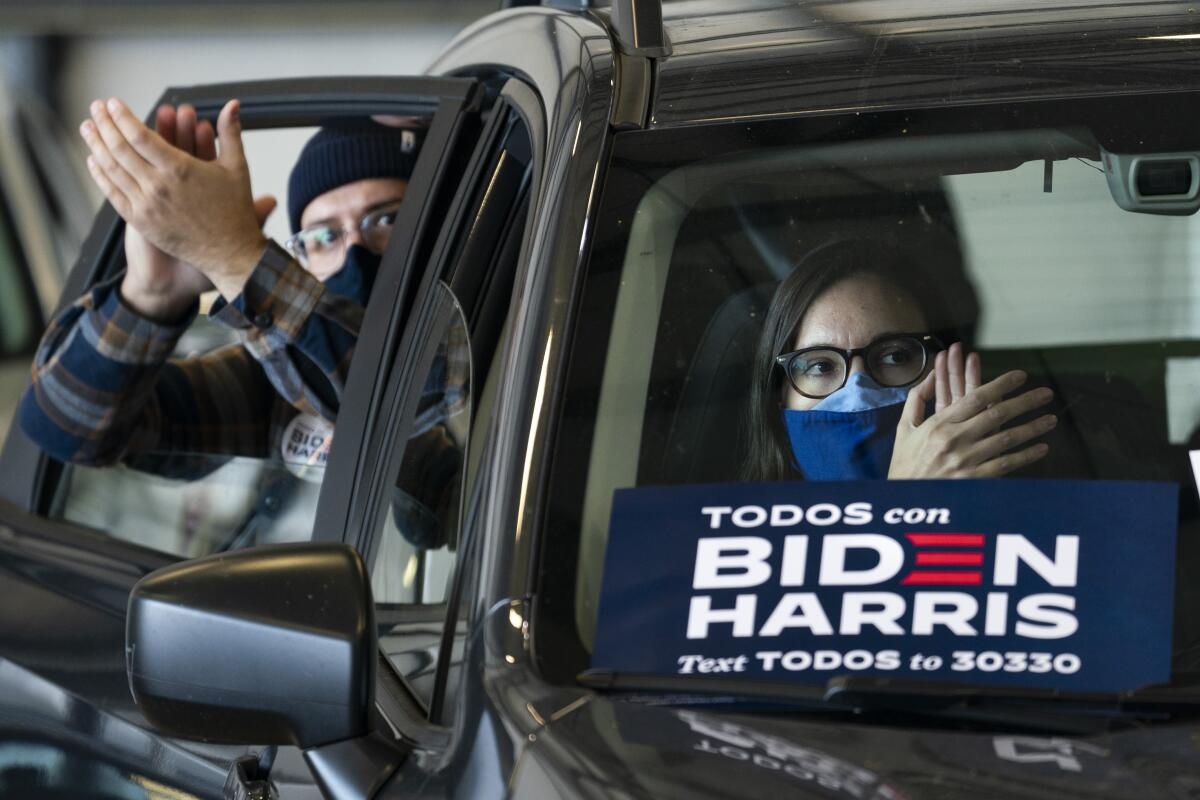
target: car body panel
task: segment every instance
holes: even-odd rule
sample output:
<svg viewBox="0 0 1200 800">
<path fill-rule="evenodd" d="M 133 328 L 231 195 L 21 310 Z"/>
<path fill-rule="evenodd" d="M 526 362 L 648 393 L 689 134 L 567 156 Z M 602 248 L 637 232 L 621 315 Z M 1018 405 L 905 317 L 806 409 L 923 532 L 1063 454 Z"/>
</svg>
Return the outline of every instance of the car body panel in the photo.
<svg viewBox="0 0 1200 800">
<path fill-rule="evenodd" d="M 640 702 L 598 697 L 540 732 L 515 777 L 516 795 L 534 797 L 541 786 L 568 787 L 573 795 L 660 798 L 714 798 L 747 796 L 747 786 L 758 797 L 874 799 L 987 797 L 996 799 L 1084 797 L 1092 798 L 1183 797 L 1196 789 L 1194 726 L 1129 730 L 1090 737 L 1020 733 L 980 733 L 825 720 L 808 721 L 801 712 L 751 713 L 718 699 L 707 704 L 670 708 Z"/>
<path fill-rule="evenodd" d="M 1176 2 L 1127 3 L 1101 1 L 1039 4 L 1027 1 L 950 6 L 906 0 L 780 3 L 775 0 L 739 3 L 733 9 L 718 0 L 689 0 L 664 5 L 664 22 L 673 53 L 657 63 L 651 127 L 657 127 L 865 109 L 934 107 L 943 105 L 1181 90 L 1195 87 L 1195 42 L 1177 37 L 1195 33 L 1198 22 L 1195 4 Z"/>
<path fill-rule="evenodd" d="M 555 60 L 531 47 L 525 55 L 507 48 L 507 59 L 513 74 L 525 75 L 545 106 L 545 158 L 533 180 L 538 199 L 532 208 L 515 295 L 525 301 L 513 312 L 513 333 L 501 367 L 510 377 L 499 393 L 495 440 L 480 471 L 486 478 L 482 511 L 470 533 L 488 544 L 482 559 L 485 586 L 476 602 L 478 620 L 500 604 L 523 600 L 533 587 L 533 534 L 537 524 L 549 411 L 553 406 L 554 381 L 563 359 L 568 310 L 573 300 L 579 268 L 583 261 L 600 188 L 599 168 L 608 140 L 608 118 L 613 101 L 613 50 L 603 28 L 591 18 L 559 12 L 533 10 L 500 13 L 464 31 L 431 69 L 456 74 L 485 70 L 496 63 L 507 43 L 550 32 Z M 513 474 L 522 476 L 520 483 L 506 479 Z"/>
</svg>

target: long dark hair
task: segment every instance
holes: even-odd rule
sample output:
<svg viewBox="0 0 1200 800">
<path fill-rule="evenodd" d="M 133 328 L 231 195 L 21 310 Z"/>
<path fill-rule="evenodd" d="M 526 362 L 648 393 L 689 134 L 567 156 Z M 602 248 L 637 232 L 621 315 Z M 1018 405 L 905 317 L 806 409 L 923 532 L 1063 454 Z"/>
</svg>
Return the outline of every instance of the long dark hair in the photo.
<svg viewBox="0 0 1200 800">
<path fill-rule="evenodd" d="M 748 413 L 744 417 L 747 427 L 747 457 L 740 472 L 743 480 L 782 480 L 802 478 L 796 467 L 780 409 L 783 375 L 775 366 L 775 356 L 790 349 L 803 319 L 817 298 L 836 283 L 858 275 L 876 276 L 909 295 L 923 312 L 929 330 L 938 333 L 945 343 L 961 338 L 937 286 L 902 248 L 871 240 L 855 239 L 830 242 L 809 253 L 779 285 L 766 312 L 753 367 Z"/>
</svg>

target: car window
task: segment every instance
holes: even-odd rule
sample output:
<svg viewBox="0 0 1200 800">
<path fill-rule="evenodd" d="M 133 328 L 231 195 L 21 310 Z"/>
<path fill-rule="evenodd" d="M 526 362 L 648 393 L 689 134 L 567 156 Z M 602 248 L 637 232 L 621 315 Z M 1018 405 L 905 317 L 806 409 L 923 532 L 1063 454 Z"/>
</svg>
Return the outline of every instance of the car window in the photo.
<svg viewBox="0 0 1200 800">
<path fill-rule="evenodd" d="M 371 569 L 372 593 L 386 628 L 379 645 L 395 669 L 427 705 L 431 702 L 448 594 L 459 549 L 459 523 L 471 413 L 472 371 L 470 346 L 463 311 L 444 284 L 439 284 L 437 303 L 443 310 L 426 346 L 427 366 L 416 386 L 422 386 L 410 425 L 411 434 L 400 445 L 403 455 L 387 482 L 374 526 L 378 542 Z M 408 606 L 418 612 L 401 620 L 389 619 L 388 608 Z"/>
<path fill-rule="evenodd" d="M 321 458 L 329 450 L 332 427 L 294 412 L 276 396 L 261 370 L 255 367 L 235 330 L 211 317 L 224 303 L 214 291 L 202 296 L 199 312 L 177 338 L 170 359 L 157 380 L 151 414 L 163 414 L 169 426 L 172 415 L 212 410 L 227 419 L 261 416 L 264 424 L 255 427 L 252 437 L 231 428 L 193 438 L 198 447 L 141 447 L 142 426 L 131 428 L 131 442 L 118 460 L 100 465 L 68 464 L 62 472 L 51 515 L 107 532 L 118 538 L 178 556 L 191 557 L 258 544 L 309 539 L 324 468 Z M 253 174 L 264 172 L 254 166 L 254 155 L 274 149 L 296 154 L 315 128 L 247 132 L 245 142 Z M 256 182 L 257 191 L 285 196 L 284 175 L 267 173 L 273 182 Z M 287 226 L 280 213 L 268 221 L 267 230 L 277 242 L 287 238 Z M 174 399 L 184 391 L 193 393 L 194 406 Z M 128 403 L 142 402 L 145 398 L 130 396 Z"/>
<path fill-rule="evenodd" d="M 213 291 L 202 295 L 199 312 L 177 336 L 167 364 L 124 401 L 117 416 L 129 415 L 125 441 L 98 446 L 97 463 L 68 463 L 62 469 L 49 510 L 50 515 L 106 532 L 113 537 L 186 558 L 259 544 L 309 540 L 335 427 L 311 409 L 297 408 L 286 402 L 243 342 L 244 335 L 231 327 L 230 306 Z M 317 127 L 247 131 L 245 145 L 256 193 L 287 197 L 287 170 Z M 332 401 L 336 389 L 297 343 L 293 348 L 295 366 L 322 401 Z M 343 283 L 341 269 L 327 279 L 326 296 L 357 304 L 366 300 L 366 288 Z M 286 213 L 280 211 L 267 221 L 266 232 L 277 242 L 286 242 L 291 232 Z M 90 290 L 93 296 L 109 296 L 119 276 Z M 405 157 L 416 160 L 418 136 L 405 139 L 413 148 Z M 344 248 L 330 256 L 350 260 L 352 251 Z M 429 120 L 418 118 L 416 130 L 420 133 Z"/>
<path fill-rule="evenodd" d="M 444 602 L 457 548 L 458 521 L 471 409 L 471 369 L 469 341 L 462 309 L 450 295 L 443 299 L 453 310 L 443 330 L 436 335 L 432 361 L 425 375 L 414 421 L 414 431 L 402 448 L 404 452 L 394 481 L 389 481 L 388 502 L 384 503 L 377 522 L 379 546 L 372 575 L 373 596 L 378 604 L 412 603 L 427 604 Z"/>
<path fill-rule="evenodd" d="M 453 151 L 471 148 L 475 128 L 477 83 L 466 78 L 364 77 L 283 80 L 170 89 L 159 102 L 173 104 L 192 102 L 202 117 L 215 121 L 225 98 L 235 93 L 241 102 L 253 193 L 274 195 L 279 203 L 265 229 L 278 245 L 263 252 L 273 266 L 260 274 L 263 297 L 292 296 L 297 310 L 315 299 L 312 312 L 275 318 L 280 306 L 241 315 L 237 304 L 213 303 L 216 314 L 248 340 L 262 330 L 260 355 L 276 354 L 266 367 L 246 348 L 220 347 L 203 317 L 176 341 L 176 329 L 148 349 L 138 349 L 147 330 L 134 316 L 108 328 L 103 344 L 115 364 L 140 364 L 136 353 L 158 356 L 177 344 L 184 359 L 136 385 L 137 370 L 123 372 L 122 385 L 135 385 L 159 401 L 185 405 L 197 414 L 138 414 L 126 403 L 119 414 L 103 415 L 108 388 L 84 399 L 69 378 L 91 373 L 86 336 L 71 340 L 72 324 L 52 325 L 41 355 L 45 359 L 67 337 L 76 347 L 68 381 L 37 386 L 25 397 L 63 402 L 22 404 L 22 426 L 4 444 L 1 495 L 34 513 L 99 522 L 113 538 L 153 543 L 156 548 L 186 556 L 259 540 L 310 538 L 314 512 L 290 515 L 288 509 L 308 508 L 315 492 L 333 512 L 349 498 L 355 475 L 340 476 L 336 492 L 326 492 L 327 475 L 309 483 L 330 451 L 330 431 L 321 425 L 322 408 L 339 407 L 340 450 L 357 458 L 365 414 L 396 328 L 390 317 L 406 314 L 433 238 L 425 235 L 451 198 L 465 160 Z M 286 188 L 294 156 L 305 142 L 303 125 L 329 128 L 329 140 L 390 131 L 388 148 L 371 150 L 392 169 L 412 170 L 398 207 L 371 206 L 340 217 L 342 237 L 314 227 L 295 243 L 277 241 L 292 232 L 300 208 L 288 208 Z M 102 207 L 61 300 L 64 308 L 88 295 L 71 313 L 87 317 L 88 303 L 111 302 L 106 310 L 122 311 L 117 285 L 123 265 L 123 224 L 110 205 Z M 171 528 L 159 532 L 153 513 L 140 521 L 136 491 L 102 507 L 84 498 L 103 496 L 76 465 L 103 466 L 120 488 L 153 473 L 146 485 L 165 489 L 174 498 L 165 515 Z M 293 269 L 285 244 L 326 284 L 321 294 L 288 289 L 308 282 L 271 282 L 272 274 Z M 370 281 L 355 278 L 377 273 L 399 291 L 384 302 L 365 303 Z M 234 486 L 187 500 L 177 489 L 202 477 Z M 282 495 L 257 490 L 293 479 L 305 482 Z M 342 540 L 345 526 L 335 523 L 323 527 L 317 538 Z M 273 407 L 282 397 L 299 413 L 289 421 Z M 193 536 L 195 517 L 216 521 L 203 537 Z M 302 174 L 304 187 L 318 191 L 323 172 Z M 204 422 L 234 411 L 246 425 Z M 138 434 L 91 437 L 98 428 Z M 47 428 L 24 424 L 26 407 L 33 421 L 50 422 Z M 274 175 L 260 169 L 264 157 L 276 164 Z M 376 233 L 395 228 L 386 247 Z M 214 369 L 204 379 L 206 359 L 217 359 Z M 293 329 L 293 341 L 271 334 Z M 43 412 L 54 407 L 58 424 Z M 353 261 L 359 270 L 336 269 Z"/>
<path fill-rule="evenodd" d="M 978 353 L 985 382 L 1015 368 L 1027 372 L 1030 386 L 1051 388 L 1057 427 L 1043 437 L 1049 455 L 1009 475 L 1045 479 L 1169 481 L 1181 488 L 1179 570 L 1195 557 L 1185 533 L 1197 524 L 1197 488 L 1187 455 L 1200 439 L 1193 375 L 1200 360 L 1200 315 L 1194 279 L 1200 234 L 1196 215 L 1140 213 L 1124 209 L 1105 169 L 1109 152 L 1192 153 L 1200 143 L 1178 131 L 1138 129 L 1130 109 L 1070 104 L 1052 109 L 884 116 L 825 124 L 771 123 L 617 135 L 576 329 L 551 481 L 545 563 L 575 564 L 567 577 L 544 568 L 550 584 L 542 609 L 576 644 L 545 659 L 564 678 L 586 667 L 596 620 L 615 493 L 623 488 L 746 480 L 756 455 L 750 392 L 780 283 L 832 247 L 900 264 L 904 294 L 931 297 L 924 334 Z M 1176 594 L 1176 657 L 1183 660 L 1199 619 L 1190 587 Z M 793 481 L 808 472 L 782 418 L 775 441 L 786 450 Z M 762 369 L 776 381 L 775 415 L 784 409 L 783 376 L 768 362 Z M 788 344 L 768 356 L 799 348 L 794 330 Z"/>
</svg>

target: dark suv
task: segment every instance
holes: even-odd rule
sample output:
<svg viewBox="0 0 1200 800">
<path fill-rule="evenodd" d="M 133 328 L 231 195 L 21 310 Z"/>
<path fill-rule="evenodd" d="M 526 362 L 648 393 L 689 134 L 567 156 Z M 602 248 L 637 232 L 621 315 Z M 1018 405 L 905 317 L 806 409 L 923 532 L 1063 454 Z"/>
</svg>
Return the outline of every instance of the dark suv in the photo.
<svg viewBox="0 0 1200 800">
<path fill-rule="evenodd" d="M 1200 107 L 1199 12 L 1184 2 L 830 2 L 617 0 L 611 7 L 569 2 L 500 11 L 463 31 L 423 77 L 333 77 L 168 89 L 163 102 L 191 102 L 207 118 L 237 96 L 249 135 L 312 125 L 328 117 L 372 114 L 428 118 L 423 147 L 365 316 L 326 469 L 272 495 L 278 465 L 235 458 L 200 483 L 149 478 L 131 469 L 59 464 L 14 430 L 0 457 L 0 795 L 18 797 L 492 797 L 1194 797 L 1200 625 L 1196 584 L 1200 421 L 1200 136 L 1192 123 Z M 1107 653 L 1112 675 L 1131 654 L 1153 651 L 1170 670 L 1156 686 L 1078 692 L 1013 683 L 986 691 L 968 680 L 901 681 L 840 670 L 776 681 L 742 679 L 738 659 L 683 655 L 678 671 L 627 670 L 594 654 L 634 661 L 676 632 L 637 627 L 679 598 L 632 580 L 665 568 L 668 531 L 644 530 L 644 558 L 606 559 L 609 542 L 653 518 L 654 498 L 738 492 L 752 448 L 745 401 L 774 288 L 816 248 L 841 240 L 873 240 L 912 254 L 953 315 L 954 338 L 980 354 L 985 379 L 1014 368 L 1055 391 L 1048 456 L 1015 475 L 1073 496 L 1080 482 L 1152 482 L 1178 491 L 1178 511 L 1161 502 L 1143 517 L 1169 520 L 1169 564 L 1150 580 L 1092 589 L 1135 610 L 1112 623 L 1142 631 Z M 121 271 L 122 223 L 108 206 L 100 212 L 64 293 L 64 302 Z M 454 348 L 470 368 L 431 448 L 423 402 Z M 971 500 L 972 484 L 868 484 L 862 492 L 947 492 Z M 1027 662 L 983 651 L 980 670 L 1020 672 Z M 1044 490 L 1004 501 L 1037 520 Z M 981 556 L 941 553 L 931 563 L 978 564 Z M 1173 611 L 1140 602 L 1161 589 Z M 650 498 L 635 514 L 621 497 Z"/>
</svg>

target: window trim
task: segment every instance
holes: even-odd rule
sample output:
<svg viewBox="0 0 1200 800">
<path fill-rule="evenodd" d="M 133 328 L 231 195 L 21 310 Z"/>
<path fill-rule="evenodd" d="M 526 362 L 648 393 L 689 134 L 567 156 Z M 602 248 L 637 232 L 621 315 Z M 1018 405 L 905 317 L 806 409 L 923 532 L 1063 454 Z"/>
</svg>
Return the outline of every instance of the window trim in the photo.
<svg viewBox="0 0 1200 800">
<path fill-rule="evenodd" d="M 527 106 L 533 92 L 515 79 L 509 80 L 502 91 L 472 159 L 470 179 L 464 180 L 455 203 L 456 213 L 439 238 L 435 268 L 430 268 L 421 291 L 425 313 L 412 319 L 405 339 L 410 343 L 395 360 L 395 393 L 418 393 L 412 376 L 424 373 L 407 367 L 413 363 L 424 331 L 431 330 L 433 297 L 446 296 L 434 288 L 438 280 L 457 305 L 462 276 L 474 273 L 463 264 L 490 255 L 489 261 L 478 268 L 494 272 L 496 253 L 487 248 L 469 249 L 464 234 L 476 208 L 483 184 L 495 170 L 489 168 L 506 149 L 506 140 L 515 125 L 523 126 L 530 145 L 529 159 L 516 192 L 519 201 L 508 209 L 504 220 L 495 230 L 496 241 L 503 242 L 513 236 L 513 223 L 520 223 L 515 280 L 532 233 L 532 204 L 524 200 L 532 195 L 543 149 L 539 137 L 542 128 L 531 123 Z M 450 660 L 463 603 L 467 603 L 467 630 L 476 622 L 470 614 L 474 606 L 464 595 L 467 587 L 477 582 L 479 562 L 478 522 L 469 520 L 480 506 L 485 484 L 465 474 L 459 516 L 459 547 L 445 601 L 446 609 L 435 681 L 427 718 L 423 721 L 389 719 L 393 729 L 405 725 L 413 736 L 419 728 L 449 744 L 453 720 L 441 720 L 450 672 Z M 377 682 L 378 696 L 403 691 L 404 699 L 389 698 L 393 710 L 423 706 L 400 676 L 395 674 L 385 656 L 380 659 L 389 679 Z M 369 492 L 363 505 L 378 508 L 392 464 L 402 458 L 403 452 L 387 457 L 387 447 L 381 447 L 373 461 L 377 485 L 372 491 L 361 485 L 358 490 Z M 472 307 L 462 309 L 467 322 L 469 342 L 472 348 L 472 429 L 479 410 L 474 401 L 478 398 L 480 376 L 475 366 L 475 332 L 471 330 L 479 304 L 491 300 L 485 288 L 472 298 Z M 359 549 L 373 556 L 378 544 L 372 513 L 361 517 Z M 385 436 L 376 437 L 382 442 L 399 442 L 403 426 L 396 421 L 408 423 L 403 414 L 390 416 Z M 491 369 L 497 369 L 504 354 L 499 344 L 491 359 Z M 511 313 L 512 294 L 504 295 Z M 467 442 L 467 448 L 482 446 L 486 443 Z"/>
<path fill-rule="evenodd" d="M 367 490 L 366 516 L 359 528 L 359 540 L 356 546 L 371 571 L 379 548 L 382 527 L 378 524 L 382 512 L 386 514 L 390 495 L 385 489 L 398 472 L 407 452 L 407 446 L 397 446 L 409 440 L 421 394 L 418 377 L 422 386 L 445 334 L 458 319 L 465 327 L 465 317 L 457 300 L 444 282 L 438 281 L 421 299 L 419 313 L 413 317 L 409 327 L 416 338 L 412 353 L 397 360 L 399 377 L 388 386 L 390 401 L 384 421 L 379 461 L 371 466 L 370 478 L 359 487 Z M 380 650 L 381 664 L 408 696 L 407 702 L 421 709 L 423 719 L 410 721 L 419 726 L 438 727 L 429 720 L 432 709 L 437 705 L 434 699 L 438 683 L 436 675 L 428 703 L 393 667 L 390 660 Z M 456 552 L 447 596 L 442 603 L 386 603 L 393 616 L 406 616 L 402 608 L 414 615 L 440 607 L 444 610 L 441 622 L 443 630 L 449 617 L 445 612 L 449 607 L 448 599 L 465 547 Z M 462 479 L 465 485 L 465 459 L 470 440 L 464 443 Z M 468 383 L 470 396 L 474 393 L 473 368 Z M 475 410 L 469 406 L 468 415 Z"/>
<path fill-rule="evenodd" d="M 446 223 L 441 226 L 428 266 L 420 277 L 420 285 L 390 366 L 386 383 L 380 390 L 380 411 L 369 427 L 371 446 L 360 449 L 356 466 L 364 478 L 355 488 L 347 508 L 346 530 L 358 532 L 350 541 L 370 564 L 377 548 L 378 532 L 372 528 L 379 506 L 384 502 L 382 489 L 391 465 L 401 457 L 395 451 L 394 443 L 408 439 L 405 427 L 411 423 L 412 412 L 421 390 L 414 378 L 427 372 L 412 368 L 423 363 L 423 351 L 428 347 L 430 326 L 438 323 L 439 284 L 456 304 L 458 299 L 442 278 L 449 268 L 448 262 L 470 200 L 491 143 L 499 126 L 494 111 L 477 141 L 463 179 L 458 185 Z"/>
</svg>

